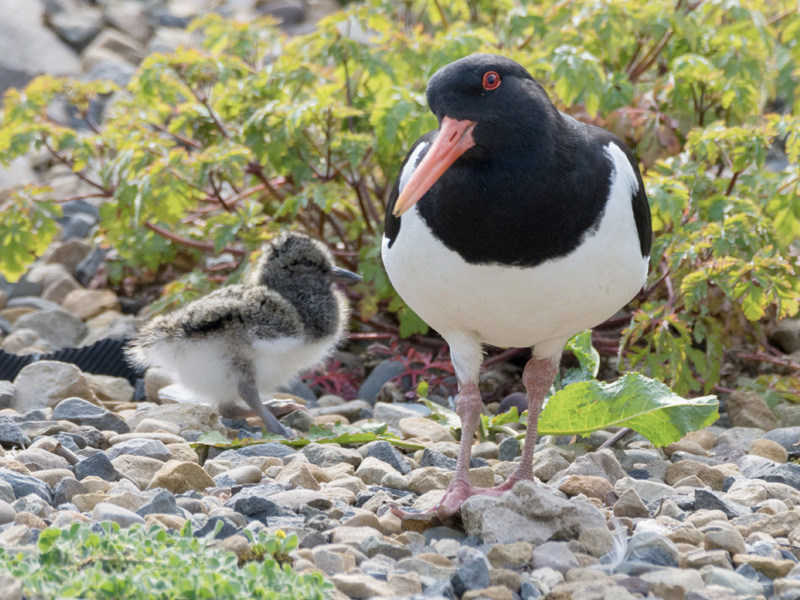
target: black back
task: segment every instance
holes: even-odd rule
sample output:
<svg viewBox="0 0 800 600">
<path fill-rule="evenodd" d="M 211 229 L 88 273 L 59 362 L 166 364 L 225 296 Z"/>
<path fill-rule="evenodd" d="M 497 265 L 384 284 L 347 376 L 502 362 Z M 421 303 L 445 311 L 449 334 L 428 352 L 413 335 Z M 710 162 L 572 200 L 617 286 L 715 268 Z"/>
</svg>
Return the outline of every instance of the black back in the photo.
<svg viewBox="0 0 800 600">
<path fill-rule="evenodd" d="M 519 76 L 519 65 L 501 57 L 476 55 L 449 65 L 435 74 L 429 85 L 428 99 L 438 117 L 467 118 L 478 121 L 473 134 L 477 145 L 456 160 L 418 203 L 420 214 L 436 238 L 467 261 L 474 264 L 491 263 L 530 267 L 570 253 L 599 225 L 609 194 L 613 165 L 605 149 L 610 142 L 621 148 L 630 162 L 640 186 L 631 199 L 642 255 L 649 255 L 652 236 L 649 205 L 635 159 L 625 144 L 609 132 L 577 121 L 557 111 L 541 87 L 529 77 Z M 489 67 L 496 70 L 505 78 L 498 91 L 505 85 L 504 96 L 475 93 L 474 84 Z M 391 246 L 399 233 L 402 219 L 391 214 L 399 192 L 399 176 L 387 206 L 385 233 Z M 418 140 L 404 162 L 403 169 L 418 143 L 434 141 L 437 132 L 430 132 Z"/>
</svg>

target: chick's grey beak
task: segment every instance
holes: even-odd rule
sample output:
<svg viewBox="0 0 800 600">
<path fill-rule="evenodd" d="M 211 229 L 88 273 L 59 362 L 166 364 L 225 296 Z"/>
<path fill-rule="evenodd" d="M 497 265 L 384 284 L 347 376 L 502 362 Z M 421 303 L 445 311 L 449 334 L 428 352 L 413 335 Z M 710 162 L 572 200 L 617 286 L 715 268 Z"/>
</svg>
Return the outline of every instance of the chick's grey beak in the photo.
<svg viewBox="0 0 800 600">
<path fill-rule="evenodd" d="M 332 278 L 345 282 L 349 282 L 353 283 L 362 281 L 362 277 L 359 275 L 348 270 L 333 266 L 330 273 Z"/>
</svg>

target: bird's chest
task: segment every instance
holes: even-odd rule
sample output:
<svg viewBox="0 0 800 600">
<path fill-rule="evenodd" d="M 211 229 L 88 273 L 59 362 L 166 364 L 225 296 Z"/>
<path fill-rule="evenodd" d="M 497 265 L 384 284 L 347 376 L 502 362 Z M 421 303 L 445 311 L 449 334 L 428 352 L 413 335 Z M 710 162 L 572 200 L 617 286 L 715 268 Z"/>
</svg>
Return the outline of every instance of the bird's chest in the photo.
<svg viewBox="0 0 800 600">
<path fill-rule="evenodd" d="M 329 336 L 315 341 L 310 341 L 295 337 L 289 337 L 266 340 L 260 340 L 253 343 L 253 361 L 256 371 L 257 387 L 261 390 L 270 391 L 303 369 L 321 362 L 327 357 L 336 341 L 336 336 Z"/>
<path fill-rule="evenodd" d="M 645 281 L 648 260 L 642 257 L 632 209 L 630 186 L 616 181 L 611 187 L 609 199 L 596 227 L 583 234 L 577 247 L 565 255 L 552 258 L 534 266 L 514 266 L 497 262 L 475 263 L 467 260 L 436 237 L 416 206 L 403 215 L 400 230 L 390 247 L 388 239 L 383 239 L 382 256 L 390 280 L 403 299 L 431 326 L 447 337 L 447 331 L 472 331 L 480 341 L 499 346 L 528 346 L 549 340 L 564 341 L 576 332 L 596 325 L 611 316 L 635 295 Z M 525 244 L 524 238 L 513 240 L 498 240 L 494 243 Z M 535 233 L 531 233 L 530 244 L 536 244 Z"/>
</svg>

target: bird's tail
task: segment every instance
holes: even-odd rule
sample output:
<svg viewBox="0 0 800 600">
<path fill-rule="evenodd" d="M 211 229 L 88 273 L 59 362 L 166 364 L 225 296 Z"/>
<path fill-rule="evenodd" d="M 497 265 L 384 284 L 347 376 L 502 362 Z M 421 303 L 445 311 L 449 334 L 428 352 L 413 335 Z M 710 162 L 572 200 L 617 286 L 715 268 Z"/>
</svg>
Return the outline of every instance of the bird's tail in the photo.
<svg viewBox="0 0 800 600">
<path fill-rule="evenodd" d="M 153 365 L 153 351 L 156 345 L 166 339 L 175 338 L 181 335 L 182 331 L 167 320 L 156 316 L 146 327 L 142 329 L 134 340 L 125 348 L 125 356 L 129 363 L 137 367 L 144 369 Z"/>
</svg>

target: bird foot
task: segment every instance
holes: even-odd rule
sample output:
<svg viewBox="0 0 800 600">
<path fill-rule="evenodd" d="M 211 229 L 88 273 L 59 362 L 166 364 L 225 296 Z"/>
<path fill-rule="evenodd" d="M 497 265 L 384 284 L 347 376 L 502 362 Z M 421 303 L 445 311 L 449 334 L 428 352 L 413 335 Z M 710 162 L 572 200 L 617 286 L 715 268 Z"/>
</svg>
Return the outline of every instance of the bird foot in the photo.
<svg viewBox="0 0 800 600">
<path fill-rule="evenodd" d="M 443 497 L 437 505 L 425 511 L 416 512 L 402 509 L 398 506 L 393 506 L 390 512 L 404 520 L 427 520 L 437 517 L 444 519 L 457 513 L 468 498 L 479 495 L 493 497 L 499 497 L 512 488 L 517 482 L 528 478 L 519 477 L 513 475 L 507 481 L 500 485 L 492 488 L 484 488 L 473 486 L 465 479 L 454 480 L 448 488 Z"/>
</svg>

